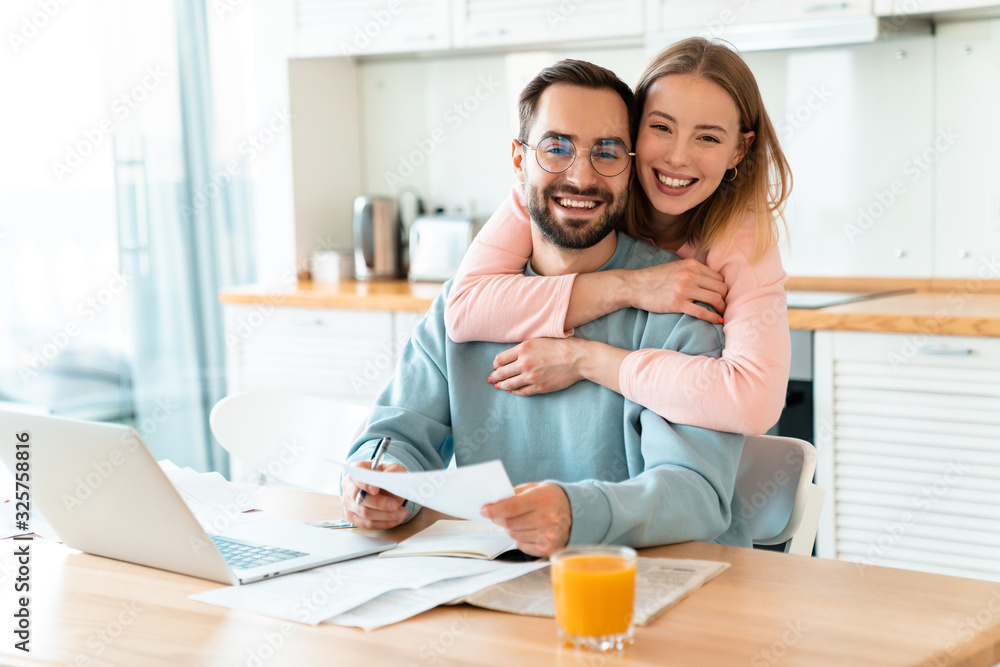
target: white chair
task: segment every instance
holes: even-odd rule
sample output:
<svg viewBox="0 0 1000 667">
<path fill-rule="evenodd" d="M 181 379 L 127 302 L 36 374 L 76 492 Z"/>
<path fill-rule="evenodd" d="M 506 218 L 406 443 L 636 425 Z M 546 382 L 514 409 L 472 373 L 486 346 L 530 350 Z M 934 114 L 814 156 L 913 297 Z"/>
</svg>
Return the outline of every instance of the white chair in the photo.
<svg viewBox="0 0 1000 667">
<path fill-rule="evenodd" d="M 787 553 L 811 555 L 825 491 L 812 483 L 816 462 L 816 450 L 810 443 L 799 439 L 775 436 L 747 436 L 737 473 L 736 486 L 743 504 L 743 515 L 749 523 L 754 545 L 775 545 L 787 542 L 785 549 Z"/>
<path fill-rule="evenodd" d="M 299 488 L 329 493 L 339 493 L 340 469 L 331 460 L 344 461 L 350 446 L 366 425 L 369 410 L 367 406 L 281 391 L 258 391 L 228 396 L 217 403 L 210 414 L 211 429 L 219 443 L 241 464 L 252 469 L 261 483 L 274 480 Z M 240 475 L 233 475 L 239 481 Z"/>
</svg>

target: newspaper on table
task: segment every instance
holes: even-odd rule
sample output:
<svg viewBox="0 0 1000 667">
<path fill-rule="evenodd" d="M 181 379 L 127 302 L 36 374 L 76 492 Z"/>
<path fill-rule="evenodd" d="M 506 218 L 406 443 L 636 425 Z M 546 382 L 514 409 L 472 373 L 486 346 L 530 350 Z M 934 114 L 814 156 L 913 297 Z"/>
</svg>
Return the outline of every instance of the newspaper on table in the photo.
<svg viewBox="0 0 1000 667">
<path fill-rule="evenodd" d="M 639 557 L 637 566 L 634 623 L 639 626 L 645 625 L 730 567 L 729 563 L 713 561 Z M 485 608 L 517 614 L 554 617 L 554 602 L 549 569 L 545 568 L 489 587 L 466 596 L 458 601 Z"/>
</svg>

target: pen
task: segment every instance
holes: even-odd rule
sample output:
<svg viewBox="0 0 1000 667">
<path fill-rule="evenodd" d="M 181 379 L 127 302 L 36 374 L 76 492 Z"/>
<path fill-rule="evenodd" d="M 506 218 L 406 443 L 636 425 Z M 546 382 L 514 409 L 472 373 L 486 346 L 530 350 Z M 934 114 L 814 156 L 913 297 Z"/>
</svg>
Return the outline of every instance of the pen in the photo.
<svg viewBox="0 0 1000 667">
<path fill-rule="evenodd" d="M 376 470 L 381 464 L 385 454 L 391 441 L 391 437 L 383 437 L 374 450 L 371 460 L 371 470 Z M 367 495 L 366 490 L 359 489 L 354 502 L 359 506 Z"/>
</svg>

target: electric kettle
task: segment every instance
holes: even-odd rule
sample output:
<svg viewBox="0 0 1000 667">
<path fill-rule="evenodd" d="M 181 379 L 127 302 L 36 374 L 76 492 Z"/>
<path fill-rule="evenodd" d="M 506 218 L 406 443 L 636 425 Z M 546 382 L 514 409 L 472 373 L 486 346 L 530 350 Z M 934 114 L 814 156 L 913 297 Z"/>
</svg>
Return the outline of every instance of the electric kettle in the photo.
<svg viewBox="0 0 1000 667">
<path fill-rule="evenodd" d="M 359 196 L 354 201 L 353 233 L 354 239 L 355 275 L 358 280 L 392 279 L 401 277 L 402 231 L 396 199 L 387 197 Z"/>
</svg>

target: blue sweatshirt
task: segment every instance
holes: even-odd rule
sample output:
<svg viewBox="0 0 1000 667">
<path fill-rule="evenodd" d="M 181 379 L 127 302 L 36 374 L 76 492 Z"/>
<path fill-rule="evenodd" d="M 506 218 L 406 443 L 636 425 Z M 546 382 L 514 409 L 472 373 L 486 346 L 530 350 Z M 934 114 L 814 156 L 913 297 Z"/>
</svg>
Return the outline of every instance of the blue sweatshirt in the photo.
<svg viewBox="0 0 1000 667">
<path fill-rule="evenodd" d="M 513 484 L 548 480 L 564 488 L 573 510 L 570 544 L 611 543 L 642 547 L 696 540 L 751 546 L 751 538 L 733 489 L 744 436 L 671 423 L 615 392 L 586 380 L 552 393 L 521 398 L 496 389 L 486 381 L 495 356 L 510 344 L 484 342 L 454 343 L 446 335 L 443 310 L 450 286 L 447 282 L 405 347 L 393 378 L 375 402 L 367 429 L 351 449 L 350 461 L 368 460 L 379 437 L 392 436 L 392 446 L 385 460 L 401 463 L 409 472 L 446 468 L 453 458 L 459 466 L 501 459 Z M 721 329 L 702 320 L 681 314 L 654 314 L 627 307 L 576 328 L 575 337 L 604 342 L 623 349 L 664 348 L 694 355 L 720 356 L 723 343 Z M 600 270 L 642 268 L 677 259 L 670 253 L 620 233 L 614 254 Z"/>
</svg>

